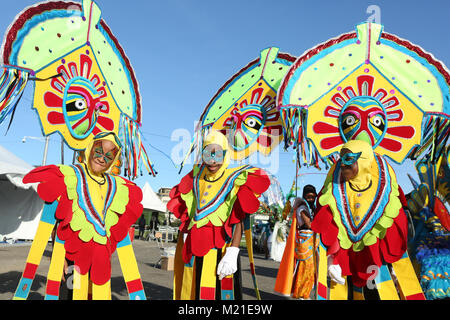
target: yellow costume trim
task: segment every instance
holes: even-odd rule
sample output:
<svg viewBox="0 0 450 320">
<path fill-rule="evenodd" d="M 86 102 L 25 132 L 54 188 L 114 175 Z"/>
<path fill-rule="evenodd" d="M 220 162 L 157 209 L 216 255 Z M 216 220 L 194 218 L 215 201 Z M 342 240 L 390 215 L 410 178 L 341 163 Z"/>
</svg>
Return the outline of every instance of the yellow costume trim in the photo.
<svg viewBox="0 0 450 320">
<path fill-rule="evenodd" d="M 195 277 L 195 273 L 194 273 L 196 265 L 195 264 L 195 256 L 193 256 L 191 260 L 192 263 L 184 265 L 182 283 L 180 287 L 181 289 L 181 297 L 180 295 L 181 300 L 194 300 L 195 298 L 195 289 L 196 289 L 195 285 L 196 281 Z"/>
<path fill-rule="evenodd" d="M 415 299 L 425 299 L 422 289 L 418 280 L 412 264 L 407 252 L 406 251 L 401 259 L 391 264 L 397 278 L 401 292 L 406 300 Z"/>
<path fill-rule="evenodd" d="M 64 181 L 67 188 L 67 195 L 69 200 L 72 200 L 72 208 L 73 214 L 72 219 L 70 222 L 71 229 L 76 232 L 80 230 L 79 237 L 82 241 L 87 242 L 92 240 L 100 244 L 107 244 L 107 238 L 97 233 L 93 225 L 87 221 L 85 213 L 79 205 L 79 194 L 77 190 L 78 180 L 75 170 L 72 166 L 62 165 L 58 165 L 59 169 L 64 176 Z M 110 178 L 115 180 L 116 184 L 116 191 L 113 196 L 111 204 L 106 213 L 105 221 L 105 228 L 107 237 L 110 237 L 110 228 L 118 222 L 119 218 L 116 214 L 121 214 L 125 212 L 126 205 L 128 201 L 129 191 L 125 184 L 125 180 L 119 177 L 110 175 Z M 102 202 L 100 206 L 98 192 L 95 188 L 90 193 L 90 195 L 94 194 L 93 202 L 96 209 L 103 206 L 105 202 Z M 87 181 L 91 178 L 87 177 Z M 98 212 L 104 212 L 102 210 Z M 88 181 L 88 186 L 90 185 Z"/>
<path fill-rule="evenodd" d="M 344 280 L 345 278 L 345 283 L 342 285 L 337 283 L 333 281 L 331 281 L 329 292 L 329 300 L 347 300 L 348 298 L 348 284 L 347 277 L 343 276 Z"/>
<path fill-rule="evenodd" d="M 184 263 L 182 259 L 182 255 L 181 254 L 177 254 L 174 258 L 174 268 L 173 291 L 173 300 L 180 300 L 181 298 L 181 292 L 183 280 L 184 268 Z M 183 234 L 179 232 L 178 237 L 177 244 L 175 253 L 176 252 L 181 252 L 184 244 L 183 239 Z"/>
<path fill-rule="evenodd" d="M 89 273 L 87 273 L 83 275 L 79 273 L 79 269 L 76 267 L 74 268 L 73 279 L 73 300 L 86 300 L 88 299 L 89 277 Z"/>
<path fill-rule="evenodd" d="M 319 247 L 319 258 L 318 269 L 317 282 L 316 291 L 317 299 L 319 300 L 323 300 L 328 299 L 328 286 L 327 279 L 328 269 L 327 250 L 324 246 L 322 242 L 320 240 Z"/>
<path fill-rule="evenodd" d="M 197 205 L 193 190 L 192 190 L 186 194 L 181 194 L 181 198 L 185 201 L 190 219 L 190 223 L 187 229 L 191 229 L 195 224 L 199 228 L 211 222 L 212 225 L 217 226 L 222 226 L 226 222 L 230 215 L 240 187 L 247 181 L 248 172 L 255 172 L 258 168 L 249 168 L 238 175 L 231 190 L 226 197 L 215 211 L 196 221 L 195 218 L 197 207 Z M 225 170 L 223 176 L 216 183 L 210 184 L 202 179 L 205 175 L 204 170 L 199 180 L 200 194 L 198 201 L 203 201 L 207 202 L 218 193 L 223 185 L 224 181 L 237 171 L 246 166 L 241 166 L 236 168 L 229 168 Z M 208 195 L 204 197 L 205 190 L 208 190 Z M 208 186 L 212 186 L 209 189 Z"/>
<path fill-rule="evenodd" d="M 103 220 L 104 218 L 104 214 L 103 210 L 104 204 L 104 200 L 106 197 L 107 191 L 107 187 L 106 183 L 102 185 L 99 184 L 91 179 L 86 179 L 90 193 L 90 197 L 92 201 L 93 205 L 96 210 L 100 215 Z"/>
<path fill-rule="evenodd" d="M 54 214 L 58 204 L 57 200 L 51 204 L 44 204 L 44 206 L 38 226 L 35 237 L 31 245 L 31 247 L 27 257 L 25 269 L 20 280 L 14 295 L 13 300 L 23 300 L 27 299 L 35 274 L 36 270 L 40 263 L 42 256 L 47 245 L 53 229 L 56 222 Z M 30 272 L 30 274 L 25 274 L 31 265 L 35 271 Z"/>
<path fill-rule="evenodd" d="M 216 277 L 217 253 L 217 249 L 211 249 L 203 258 L 203 263 L 201 276 L 200 283 L 200 294 L 199 299 L 203 301 L 203 294 L 204 296 L 203 290 L 208 289 L 214 289 L 214 298 L 215 296 L 216 281 L 217 275 Z"/>
<path fill-rule="evenodd" d="M 47 288 L 49 285 L 49 281 L 53 281 L 59 283 L 61 282 L 62 277 L 64 269 L 65 255 L 66 252 L 64 247 L 64 243 L 59 240 L 56 235 L 56 239 L 54 243 L 51 261 L 48 272 L 47 277 Z M 66 279 L 66 285 L 70 280 L 71 279 Z M 49 298 L 46 291 L 46 293 L 45 299 Z"/>
<path fill-rule="evenodd" d="M 109 279 L 105 284 L 101 285 L 97 285 L 91 282 L 92 288 L 92 299 L 95 300 L 111 300 L 111 282 Z"/>
</svg>

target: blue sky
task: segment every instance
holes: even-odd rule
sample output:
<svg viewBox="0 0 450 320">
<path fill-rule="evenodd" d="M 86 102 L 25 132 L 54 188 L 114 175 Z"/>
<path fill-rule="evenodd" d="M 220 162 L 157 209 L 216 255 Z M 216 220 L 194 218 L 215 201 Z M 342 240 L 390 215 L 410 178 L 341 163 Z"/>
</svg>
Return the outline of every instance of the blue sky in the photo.
<svg viewBox="0 0 450 320">
<path fill-rule="evenodd" d="M 188 164 L 180 175 L 168 156 L 179 142 L 171 139 L 172 133 L 180 129 L 192 134 L 195 122 L 213 95 L 233 74 L 259 56 L 259 52 L 267 47 L 276 46 L 282 51 L 297 57 L 310 48 L 329 39 L 354 30 L 356 24 L 365 21 L 371 15 L 365 11 L 371 5 L 377 5 L 380 9 L 382 22 L 386 31 L 419 45 L 450 67 L 450 1 L 372 1 L 356 0 L 326 1 L 272 1 L 240 0 L 219 1 L 213 0 L 166 0 L 162 1 L 126 0 L 96 0 L 102 11 L 102 16 L 123 47 L 133 66 L 140 86 L 143 108 L 143 132 L 147 150 L 159 174 L 154 178 L 146 173 L 135 181 L 142 187 L 147 180 L 155 191 L 161 187 L 170 187 L 178 183 L 182 176 L 192 168 Z M 0 144 L 31 164 L 41 164 L 44 146 L 43 140 L 30 138 L 22 142 L 24 136 L 43 137 L 36 113 L 31 109 L 32 87 L 30 83 L 18 107 L 10 131 L 5 135 L 8 120 L 0 126 Z M 284 192 L 288 191 L 295 174 L 294 153 L 291 149 L 287 152 L 280 150 L 278 158 L 279 169 L 276 173 Z M 4 33 L 16 15 L 26 7 L 37 2 L 29 0 L 2 1 L 0 33 Z M 325 177 L 325 170 L 301 169 L 300 173 L 306 174 L 299 179 L 300 186 L 312 182 L 319 190 Z M 61 163 L 61 138 L 55 134 L 50 137 L 47 165 Z M 407 179 L 406 172 L 416 176 L 414 168 L 408 162 L 401 166 L 394 165 L 400 184 L 406 192 L 411 191 L 411 184 Z M 71 163 L 73 152 L 65 147 L 65 163 Z"/>
</svg>

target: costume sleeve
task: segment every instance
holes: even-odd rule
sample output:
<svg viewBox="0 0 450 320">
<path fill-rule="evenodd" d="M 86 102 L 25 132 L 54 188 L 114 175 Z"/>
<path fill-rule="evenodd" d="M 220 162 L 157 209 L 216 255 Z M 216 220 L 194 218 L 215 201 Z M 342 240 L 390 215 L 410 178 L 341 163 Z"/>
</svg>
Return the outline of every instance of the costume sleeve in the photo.
<svg viewBox="0 0 450 320">
<path fill-rule="evenodd" d="M 180 232 L 187 232 L 187 228 L 189 225 L 190 220 L 186 204 L 184 200 L 182 199 L 181 194 L 185 194 L 189 192 L 193 189 L 193 173 L 191 170 L 187 175 L 183 177 L 179 184 L 173 187 L 169 195 L 171 200 L 167 204 L 167 209 L 174 214 L 177 218 L 181 220 L 181 224 L 179 228 Z"/>
<path fill-rule="evenodd" d="M 53 202 L 59 198 L 65 191 L 64 176 L 56 165 L 49 165 L 45 166 L 38 167 L 30 171 L 23 179 L 23 183 L 39 183 L 37 188 L 37 192 L 39 196 L 43 201 L 48 202 Z"/>
<path fill-rule="evenodd" d="M 113 251 L 117 243 L 121 241 L 125 238 L 128 233 L 129 229 L 138 219 L 141 215 L 143 211 L 143 207 L 142 203 L 143 195 L 141 188 L 134 183 L 122 177 L 119 177 L 124 181 L 124 185 L 128 190 L 128 199 L 124 199 L 125 211 L 121 214 L 120 214 L 118 222 L 110 229 L 111 233 L 111 237 L 116 241 L 112 243 L 114 246 Z"/>
<path fill-rule="evenodd" d="M 328 254 L 334 254 L 339 249 L 338 234 L 338 228 L 333 219 L 331 211 L 328 205 L 317 207 L 316 214 L 311 224 L 311 229 L 315 232 L 320 234 L 322 242 L 326 246 L 328 250 Z M 318 200 L 317 202 L 318 206 L 319 204 Z"/>
<path fill-rule="evenodd" d="M 244 220 L 246 214 L 253 214 L 258 210 L 260 203 L 258 199 L 262 193 L 268 189 L 270 185 L 270 180 L 268 176 L 263 169 L 258 169 L 254 171 L 249 170 L 246 182 L 240 187 L 237 193 L 237 201 L 234 203 L 233 210 L 230 217 L 227 222 L 227 225 L 232 225 L 240 222 Z"/>
</svg>

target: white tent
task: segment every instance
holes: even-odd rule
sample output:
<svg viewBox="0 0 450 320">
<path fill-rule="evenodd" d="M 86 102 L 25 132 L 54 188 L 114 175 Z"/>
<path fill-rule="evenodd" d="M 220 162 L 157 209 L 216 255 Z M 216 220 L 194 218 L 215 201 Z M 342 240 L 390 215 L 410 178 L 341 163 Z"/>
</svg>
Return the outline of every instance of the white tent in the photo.
<svg viewBox="0 0 450 320">
<path fill-rule="evenodd" d="M 34 238 L 41 214 L 43 206 L 43 202 L 38 196 L 36 192 L 36 184 L 22 184 L 22 177 L 34 168 L 33 167 L 4 148 L 0 145 L 0 242 L 4 237 L 9 238 L 29 240 Z"/>
<path fill-rule="evenodd" d="M 165 213 L 166 211 L 166 205 L 161 201 L 148 183 L 147 181 L 142 189 L 143 195 L 143 197 L 142 204 L 145 210 L 146 209 L 162 212 Z"/>
</svg>

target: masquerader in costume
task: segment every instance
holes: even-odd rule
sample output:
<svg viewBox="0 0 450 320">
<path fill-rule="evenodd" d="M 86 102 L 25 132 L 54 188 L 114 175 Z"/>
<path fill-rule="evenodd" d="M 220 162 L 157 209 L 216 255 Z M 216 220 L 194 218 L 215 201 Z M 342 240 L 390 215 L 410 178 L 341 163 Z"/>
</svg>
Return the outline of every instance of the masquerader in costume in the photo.
<svg viewBox="0 0 450 320">
<path fill-rule="evenodd" d="M 88 299 L 88 294 L 92 293 L 92 299 L 111 299 L 111 255 L 116 249 L 129 294 L 130 300 L 146 299 L 128 231 L 130 227 L 142 213 L 142 191 L 136 184 L 121 177 L 109 173 L 120 156 L 121 144 L 114 132 L 104 132 L 96 135 L 84 151 L 84 158 L 78 165 L 52 165 L 35 168 L 22 179 L 24 183 L 39 182 L 38 193 L 45 203 L 41 219 L 28 256 L 24 272 L 13 299 L 26 299 L 42 255 L 54 226 L 57 222 L 56 236 L 47 281 L 45 299 L 58 299 L 65 258 L 74 265 L 74 274 L 72 283 L 73 287 L 73 299 L 80 300 Z"/>
<path fill-rule="evenodd" d="M 292 221 L 286 246 L 277 276 L 274 290 L 284 295 L 290 295 L 296 299 L 309 299 L 314 284 L 315 276 L 315 256 L 314 252 L 317 248 L 318 242 L 315 235 L 311 229 L 312 213 L 308 203 L 310 203 L 302 198 L 296 198 L 293 205 L 293 210 Z M 310 189 L 305 186 L 303 194 L 309 194 Z"/>
<path fill-rule="evenodd" d="M 191 172 L 182 178 L 181 182 L 172 189 L 170 195 L 171 199 L 166 207 L 182 221 L 175 258 L 174 283 L 173 296 L 175 300 L 208 299 L 242 299 L 239 260 L 239 245 L 244 225 L 249 223 L 249 214 L 256 212 L 259 207 L 258 197 L 270 186 L 270 180 L 263 170 L 246 165 L 228 169 L 230 158 L 227 138 L 218 131 L 213 131 L 207 135 L 203 144 L 202 155 L 202 163 L 199 167 L 195 166 Z M 249 228 L 245 226 L 247 236 Z M 249 249 L 249 257 L 253 253 Z"/>
<path fill-rule="evenodd" d="M 321 243 L 319 249 L 318 288 L 318 299 L 363 299 L 369 292 L 377 294 L 380 299 L 425 299 L 406 250 L 408 228 L 406 215 L 403 209 L 406 205 L 404 194 L 398 185 L 394 171 L 384 158 L 375 154 L 368 142 L 357 140 L 350 140 L 343 145 L 340 154 L 340 159 L 330 170 L 317 201 L 318 207 L 312 225 L 312 230 L 320 234 Z M 330 289 L 327 293 L 327 270 L 331 280 Z M 395 275 L 394 282 L 391 276 L 391 269 Z M 353 288 L 349 295 L 349 283 Z"/>
<path fill-rule="evenodd" d="M 425 206 L 418 212 L 413 212 L 413 217 L 415 224 L 416 234 L 411 243 L 415 258 L 420 265 L 420 283 L 426 296 L 427 300 L 446 299 L 450 299 L 450 231 L 446 229 L 433 211 L 429 207 Z"/>
<path fill-rule="evenodd" d="M 420 274 L 420 283 L 427 299 L 427 300 L 450 299 L 450 215 L 446 205 L 450 199 L 450 191 L 449 187 L 450 179 L 450 170 L 447 159 L 448 155 L 444 152 L 434 164 L 432 158 L 424 159 L 416 162 L 416 167 L 420 180 L 420 184 L 415 181 L 410 177 L 414 187 L 413 191 L 406 196 L 408 201 L 408 208 L 411 215 L 414 227 L 414 234 L 409 243 L 409 247 L 411 250 L 411 256 L 415 257 Z"/>
</svg>

